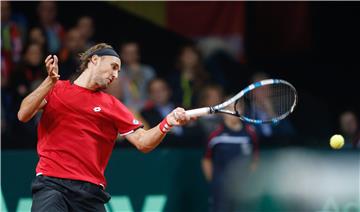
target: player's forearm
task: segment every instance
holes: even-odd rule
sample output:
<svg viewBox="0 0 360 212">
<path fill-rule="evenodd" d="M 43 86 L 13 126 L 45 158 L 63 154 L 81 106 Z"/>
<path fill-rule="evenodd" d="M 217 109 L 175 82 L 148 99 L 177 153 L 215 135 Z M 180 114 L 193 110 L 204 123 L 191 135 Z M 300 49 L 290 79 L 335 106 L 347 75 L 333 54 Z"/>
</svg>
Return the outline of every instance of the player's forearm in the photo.
<svg viewBox="0 0 360 212">
<path fill-rule="evenodd" d="M 133 133 L 127 135 L 126 138 L 133 144 L 141 151 L 146 153 L 149 152 L 159 145 L 164 138 L 167 132 L 169 132 L 173 126 L 180 126 L 186 124 L 191 119 L 186 116 L 185 110 L 182 108 L 177 108 L 174 110 L 163 119 L 163 121 L 153 128 L 149 130 L 138 129 Z"/>
<path fill-rule="evenodd" d="M 135 142 L 137 148 L 141 151 L 145 153 L 147 153 L 151 151 L 159 145 L 164 138 L 166 134 L 160 131 L 159 125 L 156 126 L 148 130 L 140 130 L 140 132 L 138 133 L 136 133 L 136 138 L 134 139 L 138 142 Z"/>
<path fill-rule="evenodd" d="M 47 77 L 41 84 L 41 85 L 26 97 L 23 100 L 21 104 L 20 108 L 18 112 L 18 119 L 23 122 L 27 122 L 28 121 L 35 115 L 44 99 L 50 90 L 51 90 L 55 83 L 49 78 L 51 77 Z"/>
</svg>

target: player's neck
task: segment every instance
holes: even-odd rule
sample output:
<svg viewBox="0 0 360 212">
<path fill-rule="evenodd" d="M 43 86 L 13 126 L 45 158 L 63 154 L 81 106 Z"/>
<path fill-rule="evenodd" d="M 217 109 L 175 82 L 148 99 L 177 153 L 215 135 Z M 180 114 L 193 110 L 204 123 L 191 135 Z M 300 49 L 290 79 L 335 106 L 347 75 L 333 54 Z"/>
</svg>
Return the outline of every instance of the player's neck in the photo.
<svg viewBox="0 0 360 212">
<path fill-rule="evenodd" d="M 84 70 L 84 71 L 74 82 L 74 84 L 79 85 L 77 86 L 83 87 L 87 89 L 92 90 L 94 91 L 98 89 L 96 83 L 93 81 L 90 73 L 89 70 Z"/>
</svg>

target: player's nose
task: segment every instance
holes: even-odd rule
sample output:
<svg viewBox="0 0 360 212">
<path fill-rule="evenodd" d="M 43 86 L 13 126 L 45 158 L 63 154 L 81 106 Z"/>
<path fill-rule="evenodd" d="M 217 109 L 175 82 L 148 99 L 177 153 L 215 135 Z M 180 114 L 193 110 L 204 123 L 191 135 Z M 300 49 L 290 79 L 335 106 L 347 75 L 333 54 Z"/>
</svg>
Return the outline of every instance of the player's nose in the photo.
<svg viewBox="0 0 360 212">
<path fill-rule="evenodd" d="M 113 78 L 116 79 L 118 78 L 118 71 L 113 71 Z"/>
</svg>

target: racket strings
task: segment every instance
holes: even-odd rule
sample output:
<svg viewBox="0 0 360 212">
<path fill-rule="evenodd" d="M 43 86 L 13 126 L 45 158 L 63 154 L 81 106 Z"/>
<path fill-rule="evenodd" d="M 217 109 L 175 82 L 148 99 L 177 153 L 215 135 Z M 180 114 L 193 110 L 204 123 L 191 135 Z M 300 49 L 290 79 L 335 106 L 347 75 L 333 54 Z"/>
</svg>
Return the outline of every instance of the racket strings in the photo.
<svg viewBox="0 0 360 212">
<path fill-rule="evenodd" d="M 249 119 L 265 121 L 270 121 L 278 118 L 290 112 L 292 106 L 296 98 L 295 93 L 291 87 L 285 84 L 270 84 L 256 88 L 245 95 L 239 103 L 238 103 L 241 108 L 238 112 Z"/>
</svg>

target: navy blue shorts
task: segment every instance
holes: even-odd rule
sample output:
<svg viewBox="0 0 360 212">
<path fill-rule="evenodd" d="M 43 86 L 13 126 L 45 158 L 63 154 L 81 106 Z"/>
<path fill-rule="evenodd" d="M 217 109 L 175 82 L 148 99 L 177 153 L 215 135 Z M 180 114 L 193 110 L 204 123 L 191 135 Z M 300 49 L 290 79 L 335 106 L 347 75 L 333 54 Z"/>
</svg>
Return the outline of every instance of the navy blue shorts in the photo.
<svg viewBox="0 0 360 212">
<path fill-rule="evenodd" d="M 33 200 L 32 204 L 31 211 L 35 212 L 52 211 L 50 212 L 82 211 L 92 211 L 96 212 L 100 211 L 106 211 L 104 204 L 108 202 L 111 197 L 108 193 L 104 191 L 102 187 L 91 183 L 82 181 L 65 179 L 44 176 L 40 175 L 35 178 L 32 183 L 32 194 Z"/>
</svg>

